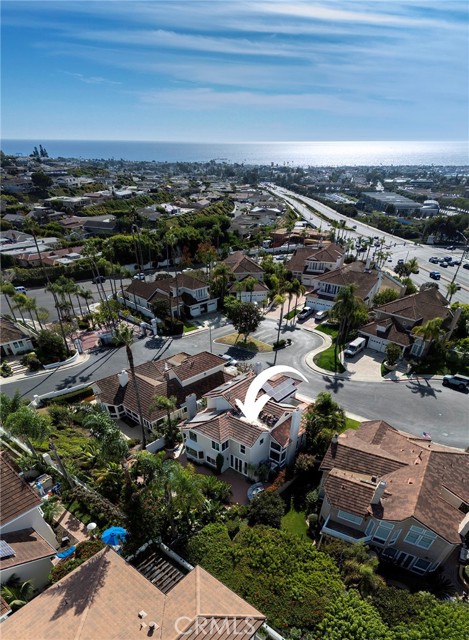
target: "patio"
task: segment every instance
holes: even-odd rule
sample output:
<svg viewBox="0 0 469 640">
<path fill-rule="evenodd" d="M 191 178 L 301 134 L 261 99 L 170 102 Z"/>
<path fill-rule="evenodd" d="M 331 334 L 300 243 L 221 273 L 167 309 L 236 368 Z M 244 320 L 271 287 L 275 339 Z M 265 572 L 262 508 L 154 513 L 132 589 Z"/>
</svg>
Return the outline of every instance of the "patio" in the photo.
<svg viewBox="0 0 469 640">
<path fill-rule="evenodd" d="M 219 479 L 231 485 L 232 494 L 230 502 L 233 504 L 247 505 L 248 501 L 247 492 L 249 487 L 252 483 L 250 482 L 243 476 L 232 469 L 229 469 L 219 476 L 207 466 L 194 464 L 192 460 L 188 460 L 187 455 L 183 453 L 177 458 L 183 467 L 189 463 L 193 464 L 196 473 L 215 476 Z"/>
</svg>

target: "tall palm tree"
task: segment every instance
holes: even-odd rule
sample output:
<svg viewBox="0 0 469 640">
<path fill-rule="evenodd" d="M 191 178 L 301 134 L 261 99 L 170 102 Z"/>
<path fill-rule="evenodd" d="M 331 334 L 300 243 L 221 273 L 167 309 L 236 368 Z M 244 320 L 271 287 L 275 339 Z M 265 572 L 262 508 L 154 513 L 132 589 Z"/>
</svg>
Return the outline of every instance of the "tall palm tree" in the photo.
<svg viewBox="0 0 469 640">
<path fill-rule="evenodd" d="M 152 400 L 149 408 L 150 412 L 155 409 L 157 409 L 166 411 L 167 421 L 165 431 L 165 438 L 167 447 L 172 448 L 177 444 L 179 432 L 176 422 L 172 420 L 171 415 L 177 408 L 177 398 L 173 396 L 168 397 L 164 396 L 155 396 Z"/>
<path fill-rule="evenodd" d="M 12 283 L 10 282 L 3 281 L 0 286 L 1 293 L 4 293 L 9 308 L 11 317 L 14 318 L 14 312 L 11 304 L 10 299 L 14 297 L 17 293 Z"/>
<path fill-rule="evenodd" d="M 256 278 L 252 277 L 253 276 L 248 276 L 244 281 L 245 290 L 250 293 L 250 302 L 252 302 L 252 298 L 254 289 L 257 282 Z"/>
<path fill-rule="evenodd" d="M 89 303 L 92 300 L 94 300 L 92 291 L 87 289 L 80 288 L 78 292 L 78 296 L 85 301 L 89 315 L 91 315 L 91 311 Z"/>
<path fill-rule="evenodd" d="M 142 448 L 145 448 L 147 443 L 146 430 L 143 420 L 142 404 L 141 402 L 140 393 L 135 373 L 135 367 L 133 355 L 131 347 L 134 340 L 133 331 L 127 324 L 122 323 L 116 327 L 114 341 L 117 346 L 125 346 L 133 385 L 135 393 L 139 419 L 139 423 L 141 430 Z"/>
<path fill-rule="evenodd" d="M 28 296 L 24 296 L 27 298 L 25 299 L 23 307 L 29 314 L 35 331 L 36 329 L 36 324 L 35 320 L 33 316 L 33 312 L 35 313 L 37 318 L 37 303 L 35 298 L 32 298 Z"/>
<path fill-rule="evenodd" d="M 450 282 L 447 286 L 447 292 L 449 296 L 448 301 L 450 304 L 454 294 L 459 290 L 459 285 L 458 285 L 454 282 Z"/>
<path fill-rule="evenodd" d="M 335 299 L 334 305 L 331 310 L 332 314 L 339 322 L 339 327 L 337 336 L 335 342 L 335 365 L 338 360 L 338 353 L 339 347 L 344 347 L 349 331 L 353 328 L 357 321 L 358 316 L 363 307 L 362 301 L 355 293 L 357 288 L 355 284 L 351 284 L 341 288 Z"/>
<path fill-rule="evenodd" d="M 213 268 L 211 281 L 212 285 L 220 294 L 220 306 L 223 307 L 224 299 L 226 295 L 228 284 L 232 275 L 232 271 L 230 267 L 226 264 L 224 262 L 220 262 Z"/>
<path fill-rule="evenodd" d="M 49 310 L 43 307 L 38 307 L 36 311 L 35 311 L 38 322 L 42 330 L 44 328 L 42 324 L 48 321 L 50 315 Z"/>
<path fill-rule="evenodd" d="M 27 324 L 25 322 L 25 318 L 23 312 L 27 303 L 27 297 L 25 294 L 21 293 L 16 293 L 13 297 L 14 305 L 14 309 L 19 311 L 20 314 L 22 319 L 23 324 Z"/>
<path fill-rule="evenodd" d="M 282 325 L 284 304 L 286 300 L 286 295 L 279 293 L 281 294 L 277 294 L 274 298 L 274 302 L 281 305 L 280 317 L 279 318 L 277 338 L 277 343 L 279 343 L 280 337 L 280 333 Z M 274 366 L 276 363 L 278 351 L 278 347 L 275 351 L 274 360 Z"/>
<path fill-rule="evenodd" d="M 295 296 L 295 304 L 294 309 L 295 313 L 292 322 L 293 324 L 296 320 L 296 312 L 298 304 L 298 299 L 304 295 L 306 291 L 306 287 L 296 278 L 294 278 L 292 282 L 293 291 Z"/>
<path fill-rule="evenodd" d="M 445 331 L 442 327 L 443 322 L 443 318 L 439 317 L 427 321 L 425 324 L 412 328 L 412 334 L 419 336 L 424 342 L 439 341 L 445 335 Z"/>
</svg>

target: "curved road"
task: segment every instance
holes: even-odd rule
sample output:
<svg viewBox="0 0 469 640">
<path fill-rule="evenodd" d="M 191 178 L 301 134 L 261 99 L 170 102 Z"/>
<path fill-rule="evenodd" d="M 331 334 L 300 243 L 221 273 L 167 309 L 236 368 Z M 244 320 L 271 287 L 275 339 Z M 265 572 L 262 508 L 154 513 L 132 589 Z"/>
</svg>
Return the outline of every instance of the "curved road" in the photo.
<svg viewBox="0 0 469 640">
<path fill-rule="evenodd" d="M 277 363 L 297 367 L 308 379 L 308 383 L 300 384 L 300 393 L 312 398 L 322 391 L 329 391 L 347 412 L 369 419 L 383 419 L 395 427 L 421 436 L 423 431 L 429 432 L 435 441 L 455 447 L 465 448 L 469 446 L 469 395 L 442 386 L 441 381 L 402 381 L 398 382 L 384 381 L 375 382 L 351 380 L 342 380 L 315 372 L 305 363 L 305 355 L 321 345 L 320 336 L 299 328 L 286 330 L 282 335 L 292 339 L 294 345 L 278 352 Z M 23 397 L 32 398 L 34 394 L 40 394 L 82 383 L 90 383 L 98 379 L 112 374 L 128 366 L 124 348 L 103 350 L 90 356 L 86 362 L 62 371 L 46 372 L 9 383 L 7 379 L 2 382 L 2 391 L 11 396 L 17 388 Z M 253 355 L 212 341 L 232 331 L 232 326 L 223 326 L 214 326 L 210 334 L 208 330 L 195 333 L 179 339 L 142 339 L 135 342 L 133 348 L 135 363 L 140 364 L 149 360 L 163 358 L 182 351 L 192 354 L 212 347 L 213 353 L 222 354 L 228 351 L 234 358 L 247 360 L 252 363 L 261 362 L 264 367 L 273 364 L 273 353 Z M 274 320 L 266 319 L 256 334 L 259 338 L 271 342 L 276 339 L 277 324 Z"/>
</svg>

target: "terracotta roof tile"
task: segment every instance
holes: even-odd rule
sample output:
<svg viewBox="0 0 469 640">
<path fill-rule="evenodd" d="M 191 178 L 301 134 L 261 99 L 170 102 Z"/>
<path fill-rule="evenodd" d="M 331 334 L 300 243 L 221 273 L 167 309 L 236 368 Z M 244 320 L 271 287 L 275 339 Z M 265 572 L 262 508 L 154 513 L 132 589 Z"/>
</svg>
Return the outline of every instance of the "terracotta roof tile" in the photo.
<svg viewBox="0 0 469 640">
<path fill-rule="evenodd" d="M 345 471 L 341 469 L 334 468 L 329 473 L 324 485 L 324 490 L 330 503 L 335 507 L 363 517 L 368 513 L 370 502 L 374 494 L 376 487 L 371 481 L 371 476 L 360 475 Z"/>
<path fill-rule="evenodd" d="M 237 251 L 227 257 L 224 261 L 226 265 L 230 266 L 234 274 L 241 273 L 251 273 L 262 274 L 263 270 L 261 266 L 256 263 L 253 259 L 247 256 L 240 251 Z"/>
<path fill-rule="evenodd" d="M 4 525 L 35 507 L 39 506 L 41 501 L 38 495 L 32 489 L 19 475 L 10 462 L 6 454 L 3 451 L 0 455 L 0 484 L 2 496 L 0 503 L 0 526 Z"/>
<path fill-rule="evenodd" d="M 371 290 L 376 284 L 379 278 L 379 273 L 375 270 L 366 270 L 365 265 L 358 261 L 345 265 L 339 269 L 335 269 L 324 274 L 320 275 L 315 278 L 318 282 L 324 282 L 330 284 L 335 284 L 341 286 L 346 286 L 351 284 L 355 284 L 357 288 L 356 295 L 364 299 L 368 296 Z"/>
<path fill-rule="evenodd" d="M 398 322 L 392 318 L 379 320 L 368 323 L 360 327 L 359 332 L 368 335 L 372 335 L 395 343 L 405 347 L 410 345 L 412 341 L 408 332 L 400 328 Z"/>
<path fill-rule="evenodd" d="M 435 288 L 430 288 L 404 297 L 377 307 L 376 311 L 378 315 L 382 314 L 398 316 L 411 320 L 415 323 L 420 322 L 423 324 L 430 320 L 438 317 L 442 318 L 451 317 L 452 313 L 448 307 L 448 302 L 444 296 Z"/>
<path fill-rule="evenodd" d="M 199 616 L 207 619 L 223 617 L 236 618 L 241 623 L 242 619 L 253 619 L 256 628 L 264 622 L 264 616 L 250 605 L 201 568 L 197 567 L 186 576 L 166 596 L 111 549 L 106 547 L 61 580 L 50 587 L 2 623 L 2 640 L 48 640 L 53 637 L 62 640 L 138 640 L 150 634 L 154 640 L 174 640 L 187 637 L 182 632 L 194 625 L 194 634 L 198 628 L 193 621 Z M 205 637 L 247 640 L 252 637 L 252 631 L 243 635 L 201 635 L 199 627 L 199 634 L 189 636 L 194 640 Z M 155 630 L 150 632 L 150 622 L 156 622 Z M 144 612 L 143 619 L 138 616 L 140 611 Z"/>
<path fill-rule="evenodd" d="M 15 553 L 15 555 L 0 560 L 0 570 L 3 570 L 29 562 L 49 557 L 55 556 L 56 550 L 32 528 L 27 528 L 16 531 L 2 534 L 1 539 L 10 545 Z"/>
<path fill-rule="evenodd" d="M 253 424 L 228 413 L 224 413 L 210 419 L 206 422 L 199 422 L 187 423 L 185 428 L 195 432 L 198 432 L 212 439 L 217 442 L 221 443 L 229 439 L 232 439 L 241 444 L 251 447 L 263 433 L 269 433 L 268 428 Z"/>
</svg>

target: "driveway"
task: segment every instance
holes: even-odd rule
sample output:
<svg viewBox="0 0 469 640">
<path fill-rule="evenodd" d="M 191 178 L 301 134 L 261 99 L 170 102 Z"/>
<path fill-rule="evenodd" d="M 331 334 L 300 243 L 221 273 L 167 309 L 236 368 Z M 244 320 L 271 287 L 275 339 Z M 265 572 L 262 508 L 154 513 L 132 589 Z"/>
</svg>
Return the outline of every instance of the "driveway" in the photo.
<svg viewBox="0 0 469 640">
<path fill-rule="evenodd" d="M 384 358 L 384 354 L 371 349 L 366 349 L 354 358 L 344 358 L 343 362 L 350 379 L 355 379 L 365 381 L 367 380 L 375 382 L 381 380 L 381 364 Z"/>
</svg>

